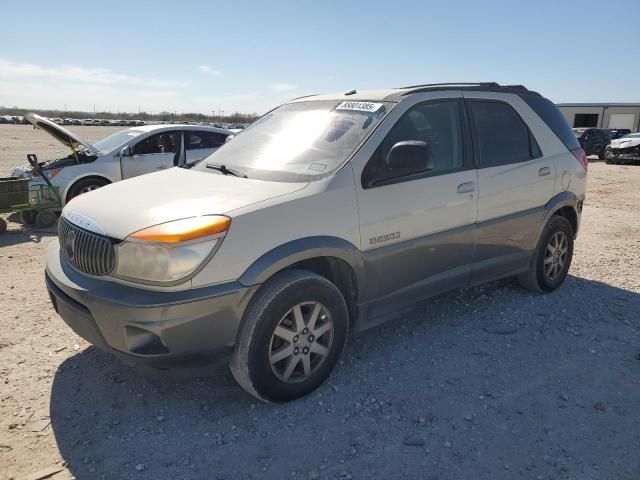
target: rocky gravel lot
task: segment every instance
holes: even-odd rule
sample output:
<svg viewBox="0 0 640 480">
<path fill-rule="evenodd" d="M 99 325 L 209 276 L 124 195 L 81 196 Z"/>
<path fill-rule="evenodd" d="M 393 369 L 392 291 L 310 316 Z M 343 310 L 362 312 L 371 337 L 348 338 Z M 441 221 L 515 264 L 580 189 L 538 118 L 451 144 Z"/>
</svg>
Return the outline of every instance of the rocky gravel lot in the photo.
<svg viewBox="0 0 640 480">
<path fill-rule="evenodd" d="M 398 314 L 400 319 L 351 339 L 342 363 L 327 384 L 308 397 L 286 405 L 261 405 L 242 391 L 227 372 L 200 378 L 149 377 L 125 366 L 78 338 L 51 309 L 43 281 L 43 256 L 55 232 L 26 229 L 12 222 L 0 243 L 0 478 L 50 478 L 311 479 L 577 479 L 640 480 L 640 183 L 640 166 L 611 166 L 594 162 L 590 167 L 589 191 L 570 275 L 562 288 L 549 295 L 530 294 L 508 280 L 448 294 Z M 37 152 L 56 153 L 60 150 L 42 134 L 26 127 L 0 126 L 0 175 L 20 162 L 37 138 Z M 78 127 L 89 136 L 100 137 L 105 129 Z"/>
</svg>

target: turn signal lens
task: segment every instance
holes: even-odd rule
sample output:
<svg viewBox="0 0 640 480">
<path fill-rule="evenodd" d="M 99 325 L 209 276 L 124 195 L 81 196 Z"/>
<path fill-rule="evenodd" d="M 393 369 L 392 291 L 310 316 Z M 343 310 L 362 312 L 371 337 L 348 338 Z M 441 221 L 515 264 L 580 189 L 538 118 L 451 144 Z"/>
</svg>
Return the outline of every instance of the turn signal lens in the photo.
<svg viewBox="0 0 640 480">
<path fill-rule="evenodd" d="M 208 216 L 193 217 L 169 222 L 149 227 L 131 234 L 128 238 L 151 242 L 166 243 L 178 243 L 208 237 L 226 232 L 230 226 L 231 219 L 225 216 L 215 215 L 206 215 Z"/>
</svg>

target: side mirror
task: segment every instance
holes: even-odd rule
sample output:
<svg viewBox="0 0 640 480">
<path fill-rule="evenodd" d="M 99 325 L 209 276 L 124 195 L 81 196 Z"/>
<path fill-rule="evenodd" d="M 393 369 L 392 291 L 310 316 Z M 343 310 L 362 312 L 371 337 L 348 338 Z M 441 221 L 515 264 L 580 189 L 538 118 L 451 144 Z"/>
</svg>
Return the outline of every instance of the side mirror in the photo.
<svg viewBox="0 0 640 480">
<path fill-rule="evenodd" d="M 402 175 L 409 175 L 426 171 L 433 169 L 433 159 L 431 158 L 427 143 L 423 141 L 409 140 L 411 141 L 402 141 L 395 144 L 389 151 L 386 161 L 388 166 L 391 171 L 396 171 Z"/>
<path fill-rule="evenodd" d="M 121 149 L 120 156 L 123 157 L 132 156 L 133 154 L 133 149 L 131 146 L 127 146 Z"/>
</svg>

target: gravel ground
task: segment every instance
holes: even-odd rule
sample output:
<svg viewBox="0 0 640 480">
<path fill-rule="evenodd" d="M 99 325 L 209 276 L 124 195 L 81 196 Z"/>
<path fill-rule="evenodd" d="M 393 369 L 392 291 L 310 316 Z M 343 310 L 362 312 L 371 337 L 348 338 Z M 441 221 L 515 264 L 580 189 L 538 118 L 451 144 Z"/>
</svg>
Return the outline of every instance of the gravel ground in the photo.
<svg viewBox="0 0 640 480">
<path fill-rule="evenodd" d="M 550 295 L 535 295 L 522 290 L 510 279 L 448 294 L 399 314 L 403 318 L 351 339 L 342 362 L 328 383 L 310 396 L 286 405 L 261 405 L 244 393 L 226 372 L 206 378 L 150 378 L 127 367 L 78 338 L 51 309 L 43 282 L 43 255 L 55 232 L 24 229 L 14 222 L 0 240 L 0 478 L 19 478 L 58 471 L 52 478 L 215 479 L 293 478 L 506 480 L 511 479 L 640 479 L 640 192 L 640 166 L 614 166 L 594 162 L 590 167 L 589 190 L 571 272 L 564 286 Z M 3 148 L 9 130 L 16 133 L 9 143 L 26 154 L 34 132 L 23 127 L 0 128 Z M 0 151 L 0 174 L 24 157 L 7 158 L 7 150 Z M 100 137 L 106 129 L 78 128 Z M 40 144 L 39 148 L 55 154 L 56 146 Z"/>
</svg>

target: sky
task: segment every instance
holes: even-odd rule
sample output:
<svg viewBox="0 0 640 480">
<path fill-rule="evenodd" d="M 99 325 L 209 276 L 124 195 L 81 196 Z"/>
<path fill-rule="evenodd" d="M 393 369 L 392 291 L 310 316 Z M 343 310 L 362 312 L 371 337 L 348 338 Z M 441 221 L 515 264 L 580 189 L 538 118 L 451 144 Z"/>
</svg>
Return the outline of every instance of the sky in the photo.
<svg viewBox="0 0 640 480">
<path fill-rule="evenodd" d="M 136 111 L 217 112 L 261 113 L 290 99 L 302 95 L 439 82 L 495 81 L 506 84 L 523 84 L 556 102 L 640 102 L 640 1 L 474 1 L 345 1 L 179 1 L 18 1 L 0 0 L 0 105 L 10 107 L 94 111 Z"/>
</svg>

